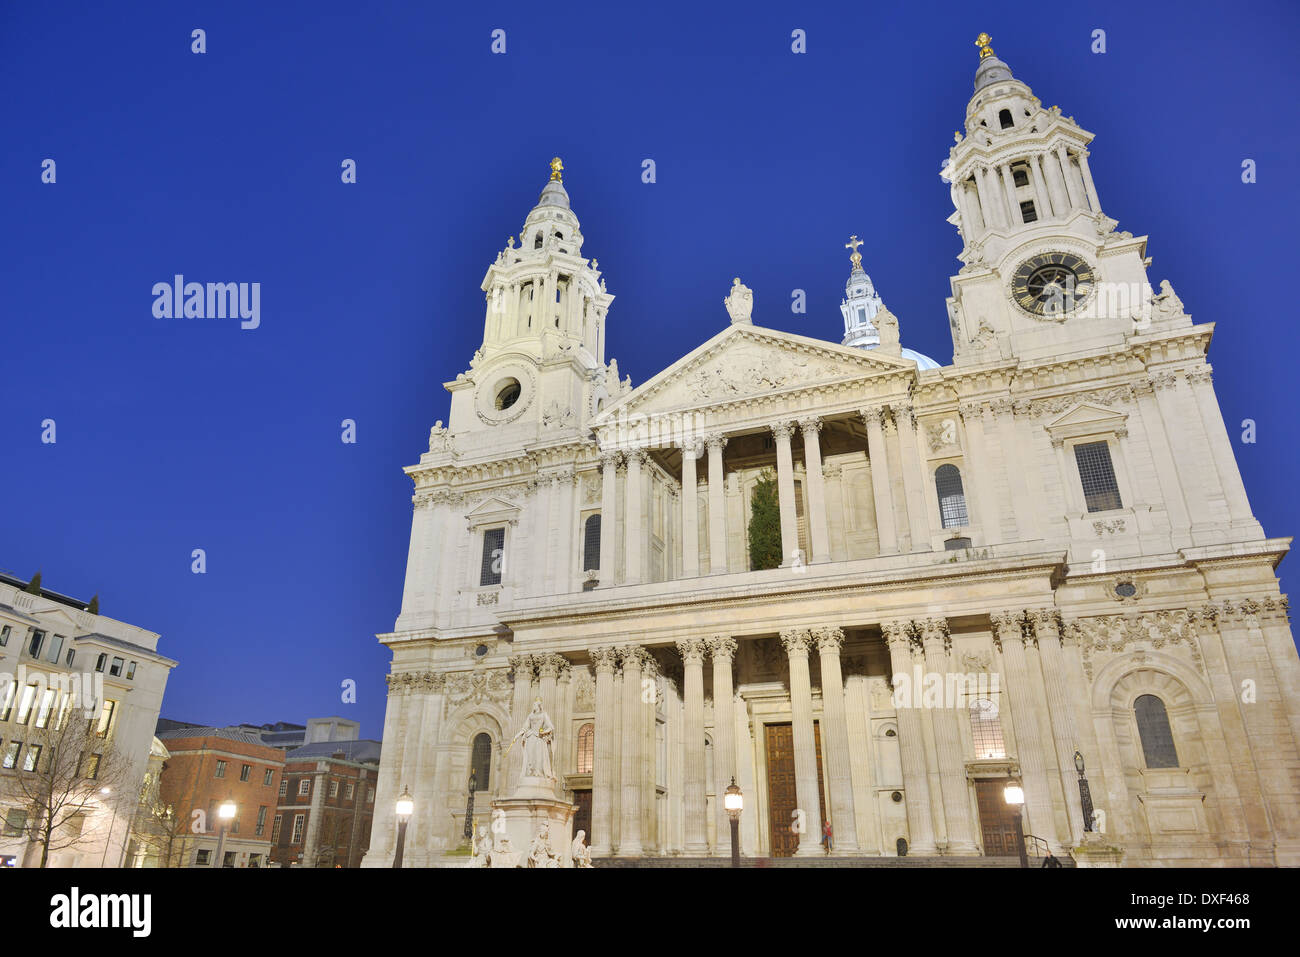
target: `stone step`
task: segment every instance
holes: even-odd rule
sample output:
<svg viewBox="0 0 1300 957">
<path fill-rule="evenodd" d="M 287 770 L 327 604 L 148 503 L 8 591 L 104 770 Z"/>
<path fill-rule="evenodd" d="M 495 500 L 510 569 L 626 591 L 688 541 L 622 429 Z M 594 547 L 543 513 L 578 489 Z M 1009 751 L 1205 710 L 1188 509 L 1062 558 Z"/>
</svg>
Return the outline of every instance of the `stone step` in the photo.
<svg viewBox="0 0 1300 957">
<path fill-rule="evenodd" d="M 985 868 L 1019 868 L 1018 857 L 998 856 L 947 857 L 832 857 L 780 858 L 741 858 L 741 866 L 749 868 Z M 607 868 L 674 868 L 731 867 L 730 857 L 656 857 L 622 858 L 594 858 L 593 866 Z M 1076 866 L 1072 858 L 1064 857 L 1060 861 L 1064 867 L 1072 868 Z M 1030 859 L 1030 868 L 1041 867 L 1041 859 Z"/>
</svg>

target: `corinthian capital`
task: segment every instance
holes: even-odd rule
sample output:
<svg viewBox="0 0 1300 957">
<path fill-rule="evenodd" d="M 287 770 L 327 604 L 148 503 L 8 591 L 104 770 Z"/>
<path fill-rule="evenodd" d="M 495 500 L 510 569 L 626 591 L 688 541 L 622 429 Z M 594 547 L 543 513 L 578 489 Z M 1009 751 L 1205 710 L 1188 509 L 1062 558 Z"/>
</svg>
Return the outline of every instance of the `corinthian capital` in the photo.
<svg viewBox="0 0 1300 957">
<path fill-rule="evenodd" d="M 626 645 L 619 648 L 619 655 L 624 671 L 641 669 L 645 661 L 649 656 L 645 649 L 638 645 Z"/>
<path fill-rule="evenodd" d="M 567 665 L 567 660 L 557 654 L 548 653 L 537 656 L 535 660 L 539 677 L 556 677 L 563 666 Z"/>
<path fill-rule="evenodd" d="M 1023 630 L 1019 614 L 1011 611 L 1003 611 L 990 616 L 993 626 L 995 640 L 1000 643 L 1006 641 L 1021 641 L 1023 637 Z"/>
<path fill-rule="evenodd" d="M 717 635 L 709 640 L 709 649 L 715 662 L 724 659 L 730 659 L 734 657 L 737 648 L 737 644 L 734 638 L 724 635 Z"/>
<path fill-rule="evenodd" d="M 843 630 L 838 627 L 821 627 L 814 629 L 812 633 L 816 641 L 819 653 L 823 655 L 840 654 L 845 638 Z"/>
<path fill-rule="evenodd" d="M 616 669 L 619 656 L 617 649 L 610 646 L 603 646 L 592 649 L 589 653 L 598 674 L 602 672 L 612 674 Z"/>
<path fill-rule="evenodd" d="M 821 431 L 823 426 L 823 422 L 821 418 L 817 416 L 808 416 L 798 419 L 798 425 L 802 433 L 806 434 L 815 434 Z"/>
<path fill-rule="evenodd" d="M 873 426 L 878 427 L 882 425 L 884 418 L 884 412 L 882 408 L 878 407 L 871 407 L 859 410 L 859 414 L 865 423 L 869 428 Z"/>
<path fill-rule="evenodd" d="M 881 623 L 882 634 L 892 651 L 898 650 L 909 651 L 911 642 L 911 627 L 909 622 L 898 620 L 893 620 Z"/>
<path fill-rule="evenodd" d="M 775 439 L 780 440 L 787 440 L 791 437 L 795 425 L 794 420 L 779 420 L 769 426 Z"/>
<path fill-rule="evenodd" d="M 1061 634 L 1056 611 L 1052 609 L 1038 609 L 1028 612 L 1028 617 L 1032 624 L 1037 638 L 1040 642 L 1046 639 L 1059 639 Z"/>
<path fill-rule="evenodd" d="M 702 665 L 706 650 L 706 645 L 703 640 L 695 638 L 688 638 L 677 642 L 676 647 L 684 662 L 689 665 Z"/>
<path fill-rule="evenodd" d="M 711 452 L 715 450 L 722 451 L 726 447 L 728 440 L 727 436 L 720 434 L 713 434 L 705 437 L 704 441 L 706 446 Z"/>
<path fill-rule="evenodd" d="M 916 622 L 916 629 L 919 633 L 924 644 L 931 644 L 937 642 L 946 645 L 949 639 L 949 632 L 946 619 L 941 618 L 929 618 Z"/>
<path fill-rule="evenodd" d="M 811 643 L 811 636 L 808 629 L 787 629 L 780 632 L 780 640 L 786 651 L 788 656 L 793 657 L 801 655 L 806 657 Z"/>
<path fill-rule="evenodd" d="M 536 663 L 534 657 L 528 654 L 517 654 L 509 657 L 508 662 L 511 669 L 514 673 L 516 680 L 522 677 L 525 680 L 530 680 L 533 675 L 533 670 Z"/>
</svg>

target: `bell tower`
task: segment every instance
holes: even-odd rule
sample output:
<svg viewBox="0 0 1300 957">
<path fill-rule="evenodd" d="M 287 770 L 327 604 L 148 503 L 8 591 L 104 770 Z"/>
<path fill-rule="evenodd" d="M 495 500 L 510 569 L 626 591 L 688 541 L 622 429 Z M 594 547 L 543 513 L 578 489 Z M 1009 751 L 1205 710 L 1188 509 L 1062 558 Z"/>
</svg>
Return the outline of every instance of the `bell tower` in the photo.
<svg viewBox="0 0 1300 957">
<path fill-rule="evenodd" d="M 976 39 L 979 58 L 963 133 L 957 132 L 944 173 L 956 212 L 948 220 L 958 227 L 964 246 L 959 257 L 964 264 L 952 281 L 953 296 L 948 300 L 956 363 L 962 365 L 1015 357 L 1036 358 L 1120 341 L 1149 326 L 1151 289 L 1147 282 L 1146 238 L 1115 231 L 1116 221 L 1104 214 L 1088 161 L 1092 135 L 1055 107 L 1047 108 L 995 53 L 987 33 Z"/>
<path fill-rule="evenodd" d="M 461 449 L 473 447 L 476 432 L 496 445 L 530 442 L 551 433 L 571 433 L 581 429 L 603 396 L 618 389 L 616 367 L 607 370 L 604 362 L 605 322 L 613 296 L 607 292 L 596 261 L 582 257 L 583 236 L 563 181 L 563 163 L 558 156 L 551 161 L 551 174 L 517 238 L 512 235 L 489 267 L 481 284 L 486 300 L 483 340 L 465 372 L 446 385 L 452 396 L 449 428 Z"/>
</svg>

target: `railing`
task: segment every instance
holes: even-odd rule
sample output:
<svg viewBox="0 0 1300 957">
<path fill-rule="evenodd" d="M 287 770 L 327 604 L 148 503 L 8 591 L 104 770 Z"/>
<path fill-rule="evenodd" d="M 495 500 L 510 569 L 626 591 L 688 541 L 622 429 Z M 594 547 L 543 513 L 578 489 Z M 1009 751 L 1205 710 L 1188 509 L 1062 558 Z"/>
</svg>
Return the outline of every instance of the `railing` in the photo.
<svg viewBox="0 0 1300 957">
<path fill-rule="evenodd" d="M 1050 855 L 1050 848 L 1046 840 L 1031 834 L 1025 834 L 1024 839 L 1027 856 L 1031 858 L 1043 858 Z"/>
</svg>

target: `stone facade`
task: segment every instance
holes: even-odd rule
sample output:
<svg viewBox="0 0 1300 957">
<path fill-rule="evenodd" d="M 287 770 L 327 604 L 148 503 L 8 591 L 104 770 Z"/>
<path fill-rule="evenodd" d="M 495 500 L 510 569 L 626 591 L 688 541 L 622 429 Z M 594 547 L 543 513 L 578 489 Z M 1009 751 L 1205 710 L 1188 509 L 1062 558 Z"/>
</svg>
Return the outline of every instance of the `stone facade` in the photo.
<svg viewBox="0 0 1300 957">
<path fill-rule="evenodd" d="M 408 866 L 431 864 L 460 842 L 475 741 L 490 742 L 475 807 L 510 791 L 518 755 L 501 753 L 536 696 L 555 721 L 557 772 L 598 857 L 728 854 L 729 829 L 720 796 L 733 777 L 747 796 L 740 837 L 745 855 L 820 853 L 822 821 L 833 820 L 835 855 L 1005 855 L 1003 783 L 1023 781 L 1025 830 L 1059 854 L 1081 845 L 1123 864 L 1300 864 L 1300 666 L 1275 572 L 1290 539 L 1267 538 L 1252 514 L 1205 360 L 1213 324 L 1193 324 L 1167 282 L 1156 295 L 1147 283 L 1146 239 L 1120 232 L 1102 210 L 1087 162 L 1090 134 L 1033 96 L 983 41 L 975 91 L 946 169 L 964 247 L 948 304 L 955 363 L 942 367 L 900 346 L 899 324 L 862 271 L 856 243 L 843 307 L 847 346 L 755 326 L 752 293 L 736 279 L 720 332 L 635 390 L 604 357 L 605 323 L 611 301 L 556 169 L 537 206 L 487 271 L 484 344 L 453 383 L 449 426 L 435 425 L 428 452 L 408 470 L 416 491 L 402 613 L 383 641 L 394 652 L 369 866 L 388 866 L 395 848 L 394 799 L 407 787 L 417 804 L 404 849 Z M 779 568 L 750 569 L 747 535 L 751 492 L 766 473 L 777 481 L 783 558 Z M 1084 759 L 1094 815 L 1086 822 L 1076 752 Z"/>
</svg>

